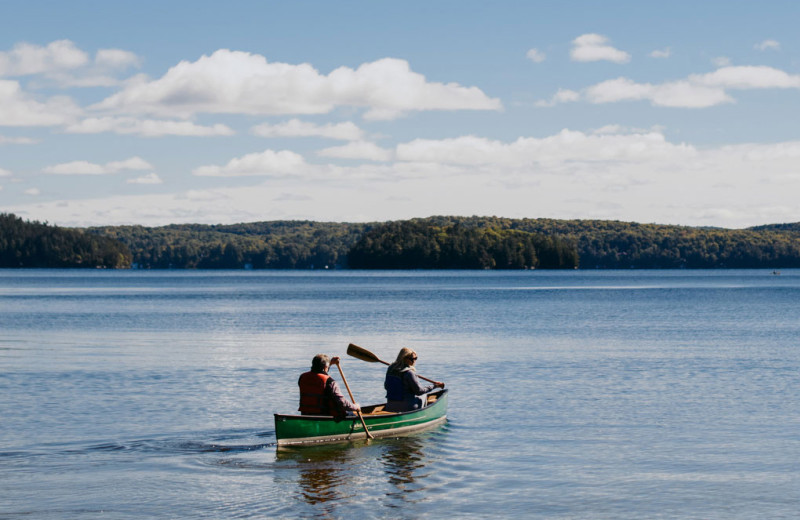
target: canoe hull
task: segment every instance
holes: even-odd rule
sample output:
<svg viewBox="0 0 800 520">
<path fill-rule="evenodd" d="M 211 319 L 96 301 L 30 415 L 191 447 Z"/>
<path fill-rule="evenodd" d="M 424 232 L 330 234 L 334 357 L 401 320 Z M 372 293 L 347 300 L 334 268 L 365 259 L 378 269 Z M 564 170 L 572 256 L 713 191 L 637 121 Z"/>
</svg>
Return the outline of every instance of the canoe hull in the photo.
<svg viewBox="0 0 800 520">
<path fill-rule="evenodd" d="M 367 438 L 361 421 L 356 417 L 336 421 L 331 417 L 321 416 L 287 415 L 275 414 L 275 424 L 278 446 L 307 445 L 353 441 Z M 403 435 L 435 427 L 446 423 L 447 391 L 443 390 L 432 394 L 437 400 L 422 409 L 400 413 L 389 413 L 383 412 L 365 413 L 363 417 L 371 434 L 376 438 Z M 363 408 L 367 412 L 380 409 L 381 404 Z"/>
</svg>

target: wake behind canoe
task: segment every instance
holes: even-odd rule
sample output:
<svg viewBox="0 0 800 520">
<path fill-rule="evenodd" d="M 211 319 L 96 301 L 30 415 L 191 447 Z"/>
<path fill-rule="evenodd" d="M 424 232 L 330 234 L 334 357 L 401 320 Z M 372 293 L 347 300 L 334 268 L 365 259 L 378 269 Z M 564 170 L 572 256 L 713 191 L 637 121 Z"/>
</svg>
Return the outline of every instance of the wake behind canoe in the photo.
<svg viewBox="0 0 800 520">
<path fill-rule="evenodd" d="M 333 417 L 327 416 L 274 414 L 277 446 L 306 445 L 352 441 L 366 438 L 366 432 L 358 417 L 350 417 L 337 421 Z M 363 418 L 371 434 L 376 438 L 407 434 L 441 425 L 446 421 L 447 401 L 447 390 L 441 389 L 428 395 L 428 404 L 419 410 L 397 413 L 383 411 L 384 404 L 362 407 Z"/>
</svg>

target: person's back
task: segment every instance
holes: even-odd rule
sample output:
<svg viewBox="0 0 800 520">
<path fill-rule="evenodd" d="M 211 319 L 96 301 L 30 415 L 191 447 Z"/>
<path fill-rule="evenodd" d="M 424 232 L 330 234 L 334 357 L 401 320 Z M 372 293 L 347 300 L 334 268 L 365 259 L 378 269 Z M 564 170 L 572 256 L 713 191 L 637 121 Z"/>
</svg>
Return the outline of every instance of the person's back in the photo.
<svg viewBox="0 0 800 520">
<path fill-rule="evenodd" d="M 356 411 L 360 409 L 357 403 L 352 403 L 344 397 L 334 379 L 327 374 L 330 364 L 339 364 L 339 357 L 330 358 L 324 354 L 319 354 L 313 358 L 311 370 L 302 374 L 298 380 L 300 391 L 300 404 L 298 409 L 302 415 L 325 415 L 337 417 L 344 417 L 348 411 Z"/>
<path fill-rule="evenodd" d="M 414 365 L 418 355 L 410 348 L 404 347 L 400 352 L 395 362 L 388 367 L 384 383 L 384 387 L 387 392 L 386 397 L 387 401 L 385 411 L 398 412 L 414 410 L 422 407 L 426 404 L 423 396 L 436 387 L 444 387 L 444 383 L 436 383 L 425 387 L 421 386 L 415 372 Z"/>
<path fill-rule="evenodd" d="M 330 378 L 327 374 L 311 370 L 302 374 L 299 379 L 298 383 L 300 390 L 300 402 L 298 410 L 304 415 L 331 415 L 331 405 L 330 400 L 326 394 L 326 387 Z"/>
</svg>

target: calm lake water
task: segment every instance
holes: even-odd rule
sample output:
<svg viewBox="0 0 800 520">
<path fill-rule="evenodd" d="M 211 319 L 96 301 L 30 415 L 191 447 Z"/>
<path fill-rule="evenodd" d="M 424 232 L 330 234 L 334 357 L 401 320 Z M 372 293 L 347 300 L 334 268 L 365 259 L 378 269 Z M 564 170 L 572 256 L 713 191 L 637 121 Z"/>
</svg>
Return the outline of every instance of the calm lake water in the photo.
<svg viewBox="0 0 800 520">
<path fill-rule="evenodd" d="M 0 270 L 0 518 L 453 518 L 797 518 L 800 507 L 800 270 L 707 271 L 329 272 Z M 410 437 L 289 451 L 276 450 L 272 413 L 291 413 L 297 408 L 297 378 L 318 351 L 341 356 L 348 381 L 359 404 L 381 403 L 384 367 L 345 356 L 350 341 L 390 361 L 403 345 L 417 349 L 419 374 L 445 382 L 451 392 L 447 425 Z"/>
</svg>

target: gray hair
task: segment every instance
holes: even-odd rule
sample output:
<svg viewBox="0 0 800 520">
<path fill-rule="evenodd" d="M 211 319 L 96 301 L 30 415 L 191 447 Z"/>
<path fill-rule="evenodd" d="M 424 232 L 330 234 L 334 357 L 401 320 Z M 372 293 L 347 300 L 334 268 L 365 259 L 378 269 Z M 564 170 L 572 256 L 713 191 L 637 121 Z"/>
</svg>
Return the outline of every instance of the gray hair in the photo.
<svg viewBox="0 0 800 520">
<path fill-rule="evenodd" d="M 311 367 L 312 371 L 317 372 L 323 372 L 329 367 L 330 363 L 330 359 L 328 355 L 324 354 L 318 354 L 313 358 Z"/>
</svg>

